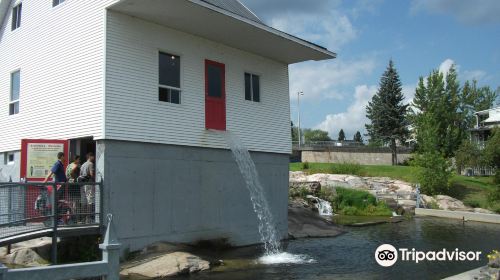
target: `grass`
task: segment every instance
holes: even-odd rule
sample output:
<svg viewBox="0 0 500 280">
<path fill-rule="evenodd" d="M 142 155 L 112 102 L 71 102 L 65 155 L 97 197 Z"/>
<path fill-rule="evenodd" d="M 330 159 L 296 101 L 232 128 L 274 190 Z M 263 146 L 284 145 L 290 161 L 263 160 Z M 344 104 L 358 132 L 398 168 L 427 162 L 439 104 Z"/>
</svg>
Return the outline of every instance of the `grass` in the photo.
<svg viewBox="0 0 500 280">
<path fill-rule="evenodd" d="M 303 171 L 309 174 L 321 173 L 340 174 L 348 174 L 367 177 L 387 177 L 404 181 L 410 183 L 417 183 L 416 175 L 416 167 L 406 166 L 367 165 L 349 164 L 315 163 L 307 163 L 307 169 L 303 170 L 303 164 L 299 163 L 290 163 L 290 171 Z M 487 201 L 490 194 L 495 188 L 493 181 L 493 177 L 469 177 L 458 175 L 454 175 L 450 181 L 451 185 L 448 195 L 461 200 L 467 205 L 473 207 L 478 207 L 488 209 L 500 213 L 500 201 L 494 202 Z"/>
<path fill-rule="evenodd" d="M 336 189 L 337 195 L 333 198 L 332 205 L 335 212 L 343 215 L 356 216 L 391 216 L 392 212 L 389 208 L 385 203 L 377 202 L 375 197 L 371 194 L 365 191 L 345 188 L 338 187 Z"/>
</svg>

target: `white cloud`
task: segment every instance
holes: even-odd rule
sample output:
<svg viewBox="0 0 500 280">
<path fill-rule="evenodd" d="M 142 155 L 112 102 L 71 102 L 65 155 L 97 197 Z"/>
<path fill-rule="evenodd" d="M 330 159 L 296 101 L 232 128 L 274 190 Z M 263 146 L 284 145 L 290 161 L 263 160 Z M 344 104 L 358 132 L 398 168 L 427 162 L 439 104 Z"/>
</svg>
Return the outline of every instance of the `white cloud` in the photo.
<svg viewBox="0 0 500 280">
<path fill-rule="evenodd" d="M 458 70 L 458 67 L 454 61 L 455 60 L 450 59 L 446 59 L 440 64 L 439 68 L 439 72 L 446 76 L 453 65 L 455 65 L 455 69 Z"/>
<path fill-rule="evenodd" d="M 318 62 L 308 62 L 290 66 L 290 97 L 295 100 L 298 91 L 304 91 L 304 99 L 316 100 L 327 99 L 343 99 L 344 95 L 341 88 L 352 84 L 366 76 L 371 74 L 375 68 L 376 64 L 375 59 L 369 58 L 356 61 L 348 61 L 338 60 Z"/>
<path fill-rule="evenodd" d="M 330 136 L 336 138 L 340 129 L 343 129 L 348 139 L 351 139 L 356 131 L 360 131 L 363 135 L 365 130 L 365 124 L 369 122 L 366 117 L 366 107 L 368 103 L 377 92 L 377 86 L 358 85 L 355 89 L 355 101 L 348 107 L 346 112 L 335 114 L 331 114 L 326 116 L 325 120 L 316 126 L 317 129 L 321 129 L 329 132 Z"/>
<path fill-rule="evenodd" d="M 479 81 L 483 80 L 487 78 L 487 74 L 485 71 L 481 70 L 467 70 L 462 72 L 460 76 L 464 82 L 466 80 L 472 81 L 473 80 Z"/>
<path fill-rule="evenodd" d="M 411 13 L 423 11 L 436 14 L 450 14 L 461 22 L 468 24 L 480 24 L 499 23 L 500 21 L 500 1 L 496 0 L 473 0 L 475 1 L 467 0 L 412 0 Z"/>
</svg>

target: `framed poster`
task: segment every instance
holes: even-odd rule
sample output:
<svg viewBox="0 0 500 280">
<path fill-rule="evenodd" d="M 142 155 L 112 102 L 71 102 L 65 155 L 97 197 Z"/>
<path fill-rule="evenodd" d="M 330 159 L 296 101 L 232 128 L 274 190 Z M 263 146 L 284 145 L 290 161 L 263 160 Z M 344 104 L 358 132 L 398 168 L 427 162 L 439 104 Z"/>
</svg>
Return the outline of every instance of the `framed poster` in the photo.
<svg viewBox="0 0 500 280">
<path fill-rule="evenodd" d="M 67 140 L 40 140 L 22 139 L 21 156 L 21 168 L 20 172 L 21 178 L 25 178 L 28 181 L 43 181 L 50 172 L 50 169 L 57 160 L 57 154 L 62 151 L 65 155 L 65 166 L 68 162 L 68 155 L 69 147 Z"/>
</svg>

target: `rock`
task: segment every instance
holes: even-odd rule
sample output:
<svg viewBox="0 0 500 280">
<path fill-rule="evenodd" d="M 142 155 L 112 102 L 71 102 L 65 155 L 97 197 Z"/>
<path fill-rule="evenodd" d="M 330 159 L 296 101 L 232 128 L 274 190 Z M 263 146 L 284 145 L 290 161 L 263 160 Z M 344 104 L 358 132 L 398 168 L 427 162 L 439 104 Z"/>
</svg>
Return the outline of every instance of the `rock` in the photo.
<svg viewBox="0 0 500 280">
<path fill-rule="evenodd" d="M 447 210 L 469 211 L 472 211 L 472 208 L 465 206 L 462 201 L 459 200 L 445 195 L 437 195 L 436 197 L 436 201 L 440 209 Z"/>
<path fill-rule="evenodd" d="M 356 188 L 360 188 L 367 189 L 369 188 L 365 181 L 361 178 L 356 176 L 350 176 L 345 179 L 345 180 L 351 187 Z"/>
<path fill-rule="evenodd" d="M 307 180 L 307 176 L 304 172 L 300 171 L 295 171 L 297 172 L 290 171 L 289 174 L 289 181 L 292 182 L 298 182 L 305 181 Z"/>
<path fill-rule="evenodd" d="M 290 191 L 294 191 L 298 192 L 302 189 L 304 189 L 310 194 L 317 195 L 319 194 L 321 190 L 321 186 L 320 182 L 316 181 L 311 181 L 313 182 L 290 182 L 289 186 L 290 190 Z"/>
<path fill-rule="evenodd" d="M 431 209 L 437 206 L 438 206 L 436 199 L 434 197 L 423 194 L 421 194 L 420 197 L 421 201 L 425 207 L 425 208 L 429 208 Z"/>
<path fill-rule="evenodd" d="M 144 279 L 152 279 L 161 278 L 183 274 L 194 273 L 210 269 L 210 264 L 209 262 L 189 253 L 183 252 L 172 252 L 153 259 L 144 261 L 139 265 L 128 268 L 121 271 L 120 275 L 124 277 L 130 277 Z"/>
<path fill-rule="evenodd" d="M 473 212 L 477 213 L 488 214 L 497 214 L 494 212 L 486 209 L 480 208 L 475 208 L 474 207 Z"/>
<path fill-rule="evenodd" d="M 311 211 L 311 209 L 306 208 L 295 202 L 290 202 L 288 209 L 288 226 L 290 238 L 301 238 L 324 237 L 334 237 L 345 232 L 333 223 L 321 217 L 318 213 Z"/>
<path fill-rule="evenodd" d="M 20 248 L 10 254 L 6 255 L 2 258 L 4 263 L 8 264 L 29 267 L 41 266 L 48 265 L 48 262 L 39 255 L 32 249 L 28 248 Z"/>
</svg>

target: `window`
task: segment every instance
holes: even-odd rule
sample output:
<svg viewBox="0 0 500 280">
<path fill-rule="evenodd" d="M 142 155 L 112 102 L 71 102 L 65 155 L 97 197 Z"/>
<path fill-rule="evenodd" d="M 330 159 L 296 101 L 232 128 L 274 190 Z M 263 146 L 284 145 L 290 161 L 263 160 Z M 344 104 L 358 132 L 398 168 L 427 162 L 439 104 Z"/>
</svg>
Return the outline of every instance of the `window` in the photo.
<svg viewBox="0 0 500 280">
<path fill-rule="evenodd" d="M 21 19 L 22 7 L 22 3 L 19 4 L 13 8 L 12 13 L 12 31 L 20 27 L 21 25 Z"/>
<path fill-rule="evenodd" d="M 3 155 L 5 155 L 4 162 L 5 165 L 11 165 L 15 163 L 15 154 L 12 152 L 8 152 Z"/>
<path fill-rule="evenodd" d="M 250 101 L 259 102 L 260 102 L 260 76 L 252 74 L 246 73 L 245 74 L 245 99 Z"/>
<path fill-rule="evenodd" d="M 177 104 L 180 104 L 181 85 L 180 84 L 180 57 L 178 56 L 160 52 L 159 57 L 159 101 Z"/>
<path fill-rule="evenodd" d="M 53 0 L 53 7 L 54 7 L 64 2 L 66 0 Z"/>
<path fill-rule="evenodd" d="M 16 71 L 11 74 L 11 87 L 10 98 L 9 111 L 9 115 L 14 115 L 19 113 L 19 107 L 20 87 L 20 71 Z"/>
</svg>

